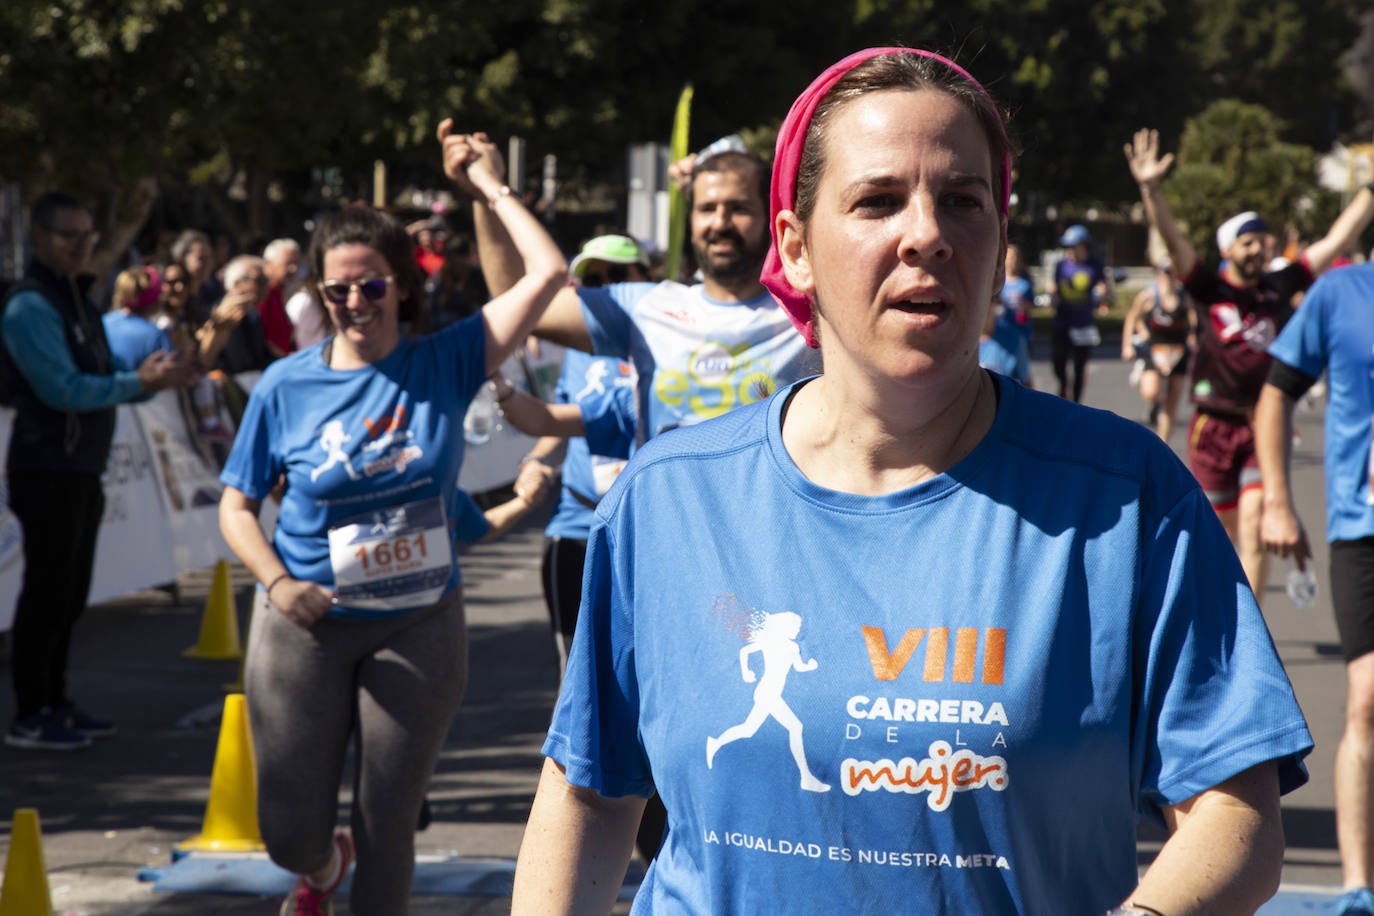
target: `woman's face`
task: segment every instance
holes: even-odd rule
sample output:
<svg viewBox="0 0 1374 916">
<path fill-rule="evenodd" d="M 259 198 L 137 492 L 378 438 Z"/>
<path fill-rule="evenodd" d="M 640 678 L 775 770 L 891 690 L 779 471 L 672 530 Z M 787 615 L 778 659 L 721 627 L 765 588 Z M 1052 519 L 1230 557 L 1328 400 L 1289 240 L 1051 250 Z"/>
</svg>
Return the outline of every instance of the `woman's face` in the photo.
<svg viewBox="0 0 1374 916">
<path fill-rule="evenodd" d="M 1006 249 L 1005 260 L 1005 271 L 1008 276 L 1012 276 L 1021 270 L 1022 264 L 1020 250 L 1018 246 L 1014 245 L 1008 245 Z"/>
<path fill-rule="evenodd" d="M 209 267 L 209 248 L 205 243 L 197 241 L 192 243 L 187 247 L 184 259 L 185 265 L 192 274 L 200 274 Z"/>
<path fill-rule="evenodd" d="M 936 90 L 889 90 L 862 96 L 835 112 L 827 127 L 824 168 L 812 216 L 803 230 L 791 213 L 780 214 L 778 232 L 790 282 L 815 298 L 827 373 L 846 365 L 894 379 L 924 381 L 951 372 L 960 377 L 976 366 L 979 336 L 990 304 L 1004 277 L 1005 235 L 987 137 L 973 114 L 951 96 Z"/>
<path fill-rule="evenodd" d="M 184 308 L 188 298 L 188 280 L 187 271 L 178 264 L 167 267 L 163 278 L 164 300 L 167 307 L 178 310 Z"/>
<path fill-rule="evenodd" d="M 397 282 L 385 283 L 385 291 L 376 301 L 367 298 L 361 285 L 351 285 L 344 303 L 337 303 L 325 297 L 324 302 L 337 332 L 336 345 L 365 362 L 374 362 L 388 355 L 399 341 L 399 303 Z M 324 253 L 322 283 L 326 285 L 338 283 L 359 284 L 364 280 L 393 277 L 395 272 L 381 253 L 367 245 L 352 243 L 329 249 Z"/>
</svg>

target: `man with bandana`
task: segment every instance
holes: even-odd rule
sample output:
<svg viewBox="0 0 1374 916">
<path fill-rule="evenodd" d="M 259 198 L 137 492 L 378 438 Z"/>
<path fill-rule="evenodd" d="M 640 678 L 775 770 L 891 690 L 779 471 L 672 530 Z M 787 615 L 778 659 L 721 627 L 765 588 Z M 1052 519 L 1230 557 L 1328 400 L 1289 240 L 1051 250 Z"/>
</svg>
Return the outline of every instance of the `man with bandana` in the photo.
<svg viewBox="0 0 1374 916">
<path fill-rule="evenodd" d="M 1165 241 L 1172 264 L 1199 309 L 1197 354 L 1194 361 L 1192 395 L 1195 412 L 1188 431 L 1188 464 L 1220 518 L 1236 548 L 1257 601 L 1263 601 L 1267 564 L 1260 538 L 1262 488 L 1251 423 L 1254 410 L 1272 362 L 1267 349 L 1292 314 L 1291 298 L 1306 288 L 1357 238 L 1374 215 L 1374 188 L 1361 188 L 1321 239 L 1310 244 L 1298 259 L 1278 270 L 1268 272 L 1264 246 L 1269 227 L 1255 211 L 1244 212 L 1230 218 L 1217 229 L 1216 240 L 1224 265 L 1217 271 L 1204 264 L 1180 228 L 1160 190 L 1160 182 L 1175 160 L 1172 153 L 1160 156 L 1157 130 L 1140 130 L 1125 148 L 1127 162 L 1137 183 L 1149 222 Z"/>
</svg>

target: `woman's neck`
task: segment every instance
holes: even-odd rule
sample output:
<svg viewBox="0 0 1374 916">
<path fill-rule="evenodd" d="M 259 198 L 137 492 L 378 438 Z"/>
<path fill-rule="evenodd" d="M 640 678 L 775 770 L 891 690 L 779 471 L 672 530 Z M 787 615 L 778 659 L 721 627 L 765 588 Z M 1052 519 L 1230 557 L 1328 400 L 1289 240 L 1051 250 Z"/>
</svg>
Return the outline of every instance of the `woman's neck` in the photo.
<svg viewBox="0 0 1374 916">
<path fill-rule="evenodd" d="M 783 428 L 783 444 L 801 472 L 813 482 L 830 489 L 862 495 L 882 495 L 912 486 L 945 472 L 968 455 L 991 427 L 997 406 L 993 383 L 976 364 L 967 374 L 940 389 L 915 391 L 882 383 L 825 374 L 798 391 Z"/>
</svg>

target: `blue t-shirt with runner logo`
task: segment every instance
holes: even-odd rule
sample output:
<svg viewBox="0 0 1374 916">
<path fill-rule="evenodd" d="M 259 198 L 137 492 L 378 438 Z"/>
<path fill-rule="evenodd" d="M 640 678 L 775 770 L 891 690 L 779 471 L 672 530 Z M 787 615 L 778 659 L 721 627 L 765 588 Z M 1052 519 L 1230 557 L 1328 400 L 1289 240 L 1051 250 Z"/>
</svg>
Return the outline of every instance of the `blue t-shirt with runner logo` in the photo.
<svg viewBox="0 0 1374 916">
<path fill-rule="evenodd" d="M 545 532 L 547 536 L 585 540 L 592 524 L 594 508 L 623 468 L 633 448 L 635 431 L 635 373 L 629 363 L 615 358 L 591 356 L 576 350 L 566 350 L 555 394 L 556 402 L 579 405 L 587 437 L 570 437 L 562 469 L 562 485 L 558 506 Z"/>
<path fill-rule="evenodd" d="M 564 767 L 569 781 L 611 797 L 659 792 L 669 814 L 667 838 L 635 898 L 634 913 L 1101 913 L 1119 904 L 1138 882 L 1136 823 L 1264 761 L 1276 760 L 1283 792 L 1302 785 L 1312 739 L 1230 542 L 1194 479 L 1165 445 L 1137 424 L 1011 384 L 1000 383 L 993 427 L 969 455 L 946 473 L 894 494 L 863 496 L 827 490 L 802 476 L 781 441 L 782 416 L 789 392 L 699 426 L 661 436 L 640 450 L 602 503 L 590 538 L 581 615 L 545 752 Z"/>
<path fill-rule="evenodd" d="M 1374 439 L 1374 320 L 1370 320 L 1374 299 L 1374 264 L 1348 266 L 1323 274 L 1307 292 L 1299 308 L 1268 349 L 1268 355 L 1313 378 L 1328 372 L 1328 401 L 1325 418 L 1324 447 L 1328 540 L 1354 540 L 1374 536 L 1374 494 L 1371 490 L 1371 444 Z"/>
<path fill-rule="evenodd" d="M 820 369 L 819 357 L 811 351 L 772 296 L 767 293 L 743 302 L 721 302 L 707 298 L 701 285 L 688 286 L 671 281 L 656 283 L 621 283 L 578 290 L 594 354 L 629 359 L 638 374 L 637 413 L 637 440 L 640 444 L 669 429 L 695 424 L 767 397 L 772 391 Z"/>
<path fill-rule="evenodd" d="M 334 588 L 339 602 L 330 615 L 368 617 L 425 607 L 459 583 L 459 569 L 453 558 L 454 525 L 463 514 L 458 478 L 464 448 L 463 421 L 467 407 L 485 380 L 485 334 L 482 316 L 476 315 L 417 341 L 403 338 L 393 352 L 378 362 L 358 369 L 332 370 L 323 359 L 322 343 L 271 363 L 253 389 L 220 481 L 256 500 L 265 499 L 284 474 L 287 482 L 272 542 L 291 576 Z"/>
</svg>

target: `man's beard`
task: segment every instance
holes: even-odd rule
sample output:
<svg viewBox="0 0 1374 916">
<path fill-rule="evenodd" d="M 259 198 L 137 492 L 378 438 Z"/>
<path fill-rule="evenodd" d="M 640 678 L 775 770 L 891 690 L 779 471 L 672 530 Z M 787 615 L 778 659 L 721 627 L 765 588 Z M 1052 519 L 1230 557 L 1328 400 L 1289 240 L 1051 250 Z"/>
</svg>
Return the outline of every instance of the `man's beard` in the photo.
<svg viewBox="0 0 1374 916">
<path fill-rule="evenodd" d="M 1266 265 L 1262 257 L 1242 259 L 1236 263 L 1236 269 L 1238 274 L 1244 279 L 1248 281 L 1257 281 L 1265 272 Z"/>
<path fill-rule="evenodd" d="M 693 250 L 697 264 L 704 276 L 714 281 L 724 283 L 759 279 L 770 241 L 766 235 L 755 246 L 750 246 L 741 234 L 732 229 L 708 234 L 701 243 L 693 242 Z M 709 247 L 714 241 L 729 240 L 735 243 L 734 251 L 724 254 L 711 254 Z"/>
</svg>

